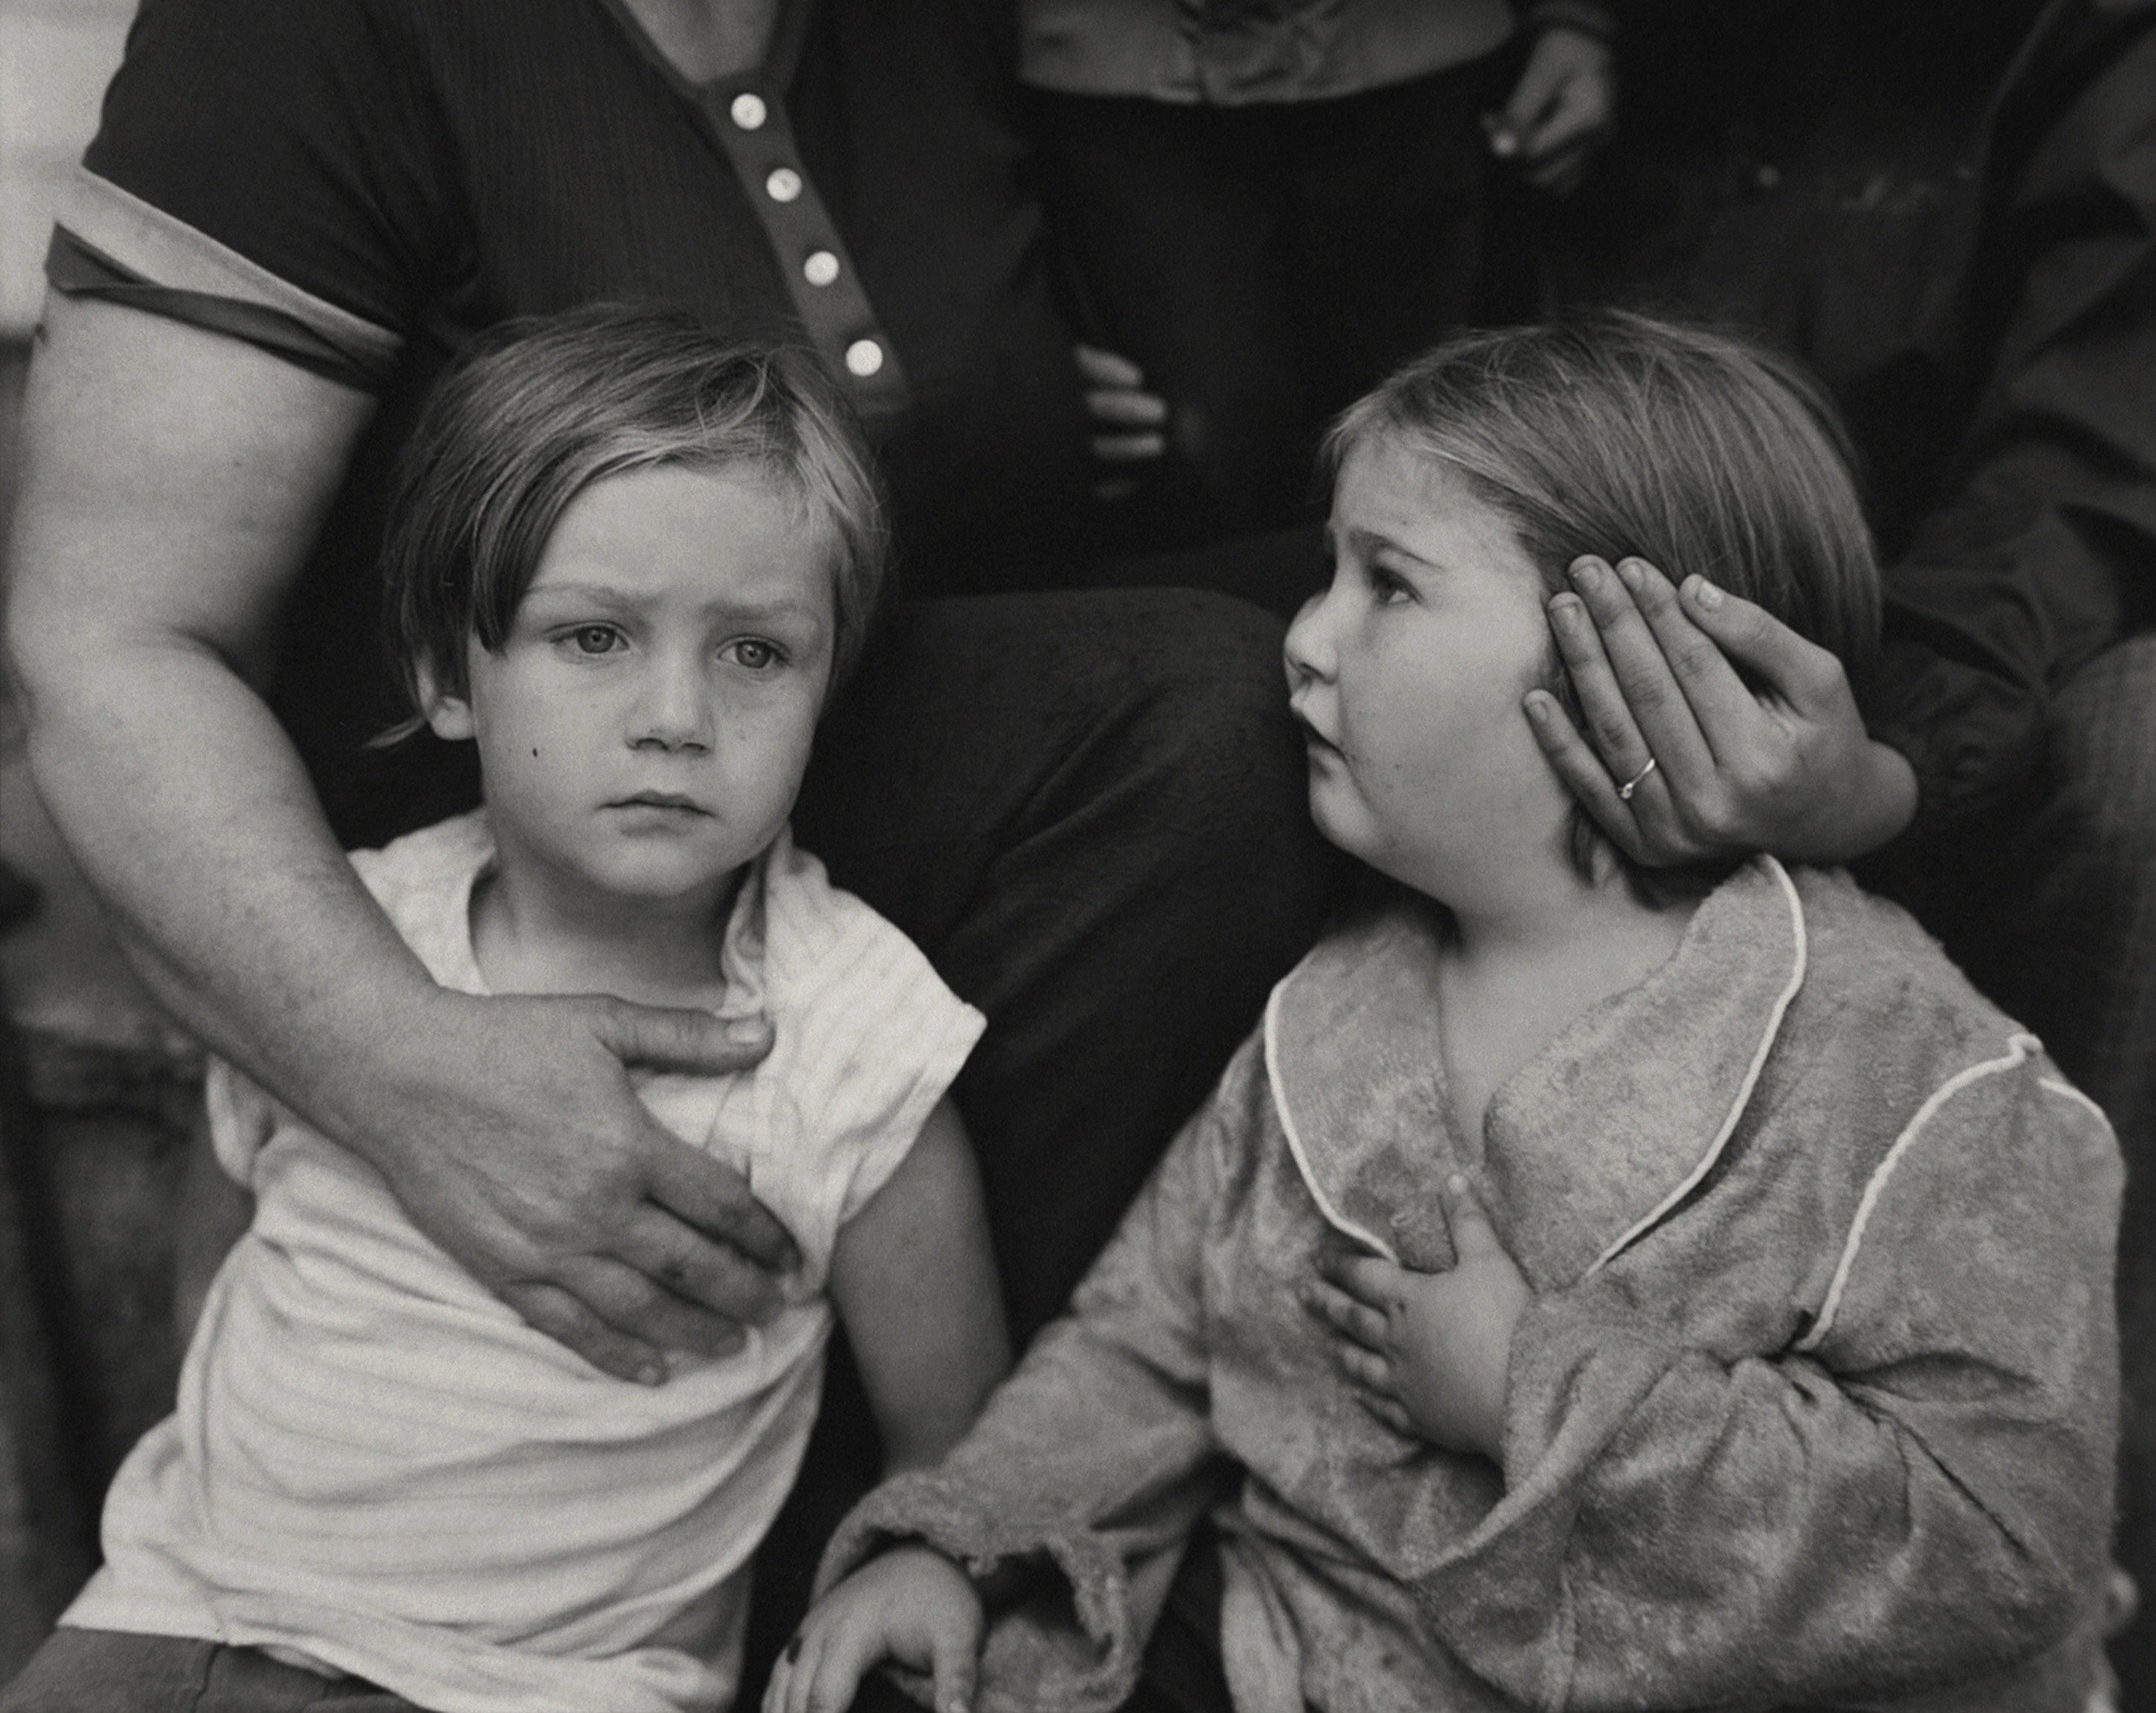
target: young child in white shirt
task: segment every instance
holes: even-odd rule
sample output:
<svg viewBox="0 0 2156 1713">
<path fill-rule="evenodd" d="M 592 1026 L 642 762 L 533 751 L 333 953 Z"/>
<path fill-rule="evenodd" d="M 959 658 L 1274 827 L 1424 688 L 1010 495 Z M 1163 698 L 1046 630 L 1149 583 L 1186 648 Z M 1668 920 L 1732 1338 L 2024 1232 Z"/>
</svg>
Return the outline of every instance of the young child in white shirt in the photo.
<svg viewBox="0 0 2156 1713">
<path fill-rule="evenodd" d="M 649 1386 L 608 1378 L 527 1325 L 418 1233 L 374 1172 L 220 1064 L 208 1089 L 216 1162 L 254 1196 L 253 1221 L 210 1284 L 187 1355 L 177 1412 L 137 1445 L 112 1487 L 104 1520 L 105 1564 L 7 1700 L 9 1710 L 167 1708 L 174 1682 L 207 1685 L 195 1708 L 415 1705 L 448 1713 L 711 1713 L 734 1695 L 752 1554 L 792 1484 L 810 1431 L 834 1316 L 844 1323 L 894 1471 L 935 1461 L 967 1426 L 1009 1357 L 978 1178 L 947 1089 L 983 1026 L 910 942 L 791 845 L 787 826 L 821 712 L 860 648 L 885 566 L 877 489 L 844 409 L 807 358 L 721 343 L 686 316 L 596 309 L 490 334 L 438 388 L 407 454 L 388 555 L 392 620 L 419 723 L 478 747 L 485 807 L 352 858 L 362 879 L 438 981 L 472 993 L 592 994 L 771 1020 L 774 1046 L 757 1069 L 727 1078 L 650 1076 L 640 1093 L 662 1122 L 733 1164 L 798 1247 L 783 1310 L 725 1356 L 680 1355 Z"/>
</svg>

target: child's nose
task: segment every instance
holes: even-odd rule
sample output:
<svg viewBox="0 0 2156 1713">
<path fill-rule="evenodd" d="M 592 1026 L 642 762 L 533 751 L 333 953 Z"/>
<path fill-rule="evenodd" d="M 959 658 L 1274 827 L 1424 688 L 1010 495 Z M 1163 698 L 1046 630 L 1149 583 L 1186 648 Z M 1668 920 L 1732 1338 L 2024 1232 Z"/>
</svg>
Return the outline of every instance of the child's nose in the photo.
<svg viewBox="0 0 2156 1713">
<path fill-rule="evenodd" d="M 643 679 L 642 692 L 631 718 L 630 741 L 636 746 L 649 745 L 666 749 L 709 750 L 713 738 L 713 718 L 700 661 L 661 659 L 654 661 Z"/>
<path fill-rule="evenodd" d="M 1309 679 L 1328 677 L 1332 669 L 1333 654 L 1327 612 L 1330 604 L 1330 590 L 1314 594 L 1306 599 L 1287 629 L 1283 652 L 1291 687 Z"/>
</svg>

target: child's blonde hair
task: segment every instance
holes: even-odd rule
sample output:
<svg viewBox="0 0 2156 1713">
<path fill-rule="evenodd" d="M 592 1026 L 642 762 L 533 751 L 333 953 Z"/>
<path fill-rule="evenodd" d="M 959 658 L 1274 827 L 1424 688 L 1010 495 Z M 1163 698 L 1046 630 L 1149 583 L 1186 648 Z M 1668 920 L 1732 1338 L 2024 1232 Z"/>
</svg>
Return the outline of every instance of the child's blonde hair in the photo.
<svg viewBox="0 0 2156 1713">
<path fill-rule="evenodd" d="M 1645 558 L 1677 583 L 1693 573 L 1758 604 L 1861 674 L 1877 646 L 1881 602 L 1875 554 L 1852 472 L 1853 454 L 1836 411 L 1820 388 L 1792 363 L 1740 339 L 1707 328 L 1610 311 L 1543 326 L 1468 332 L 1409 363 L 1334 422 L 1322 445 L 1323 468 L 1334 479 L 1351 451 L 1374 440 L 1440 462 L 1463 477 L 1477 498 L 1508 518 L 1551 594 L 1568 588 L 1567 569 L 1579 556 Z M 1553 646 L 1545 682 L 1578 725 L 1580 709 Z M 1598 839 L 1582 810 L 1574 814 L 1573 860 L 1589 872 Z"/>
<path fill-rule="evenodd" d="M 860 655 L 887 568 L 887 533 L 879 486 L 852 414 L 810 354 L 721 339 L 685 312 L 656 307 L 600 306 L 500 324 L 471 343 L 431 393 L 398 465 L 383 556 L 388 640 L 416 716 L 378 740 L 392 742 L 424 724 L 424 689 L 464 694 L 468 638 L 499 651 L 561 513 L 588 486 L 611 476 L 663 466 L 752 468 L 795 496 L 805 528 L 824 540 L 832 564 L 835 621 L 831 682 L 834 689 Z"/>
</svg>

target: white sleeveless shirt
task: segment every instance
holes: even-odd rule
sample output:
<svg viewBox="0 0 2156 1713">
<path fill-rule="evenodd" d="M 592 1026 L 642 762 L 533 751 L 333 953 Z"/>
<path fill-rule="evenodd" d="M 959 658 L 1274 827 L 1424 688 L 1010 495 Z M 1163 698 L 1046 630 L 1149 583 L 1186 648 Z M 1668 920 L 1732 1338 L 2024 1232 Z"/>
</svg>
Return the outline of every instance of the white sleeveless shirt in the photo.
<svg viewBox="0 0 2156 1713">
<path fill-rule="evenodd" d="M 781 1314 L 728 1358 L 675 1357 L 669 1381 L 654 1389 L 610 1379 L 522 1321 L 414 1228 L 372 1167 L 306 1126 L 227 1066 L 213 1067 L 208 1104 L 218 1161 L 258 1198 L 253 1224 L 216 1278 L 184 1364 L 177 1411 L 136 1446 L 110 1490 L 103 1524 L 105 1563 L 61 1622 L 256 1646 L 369 1680 L 442 1713 L 703 1713 L 730 1704 L 737 1676 L 750 1558 L 793 1483 L 814 1415 L 833 1312 L 823 1291 L 836 1234 L 900 1164 L 984 1026 L 897 929 L 845 893 L 783 834 L 746 877 L 722 942 L 727 1015 L 767 1011 L 777 1027 L 772 1054 L 753 1071 L 725 1078 L 649 1076 L 639 1092 L 661 1122 L 732 1164 L 793 1237 L 803 1258 Z M 358 872 L 439 983 L 484 993 L 470 942 L 469 898 L 494 851 L 482 810 L 352 857 Z"/>
</svg>

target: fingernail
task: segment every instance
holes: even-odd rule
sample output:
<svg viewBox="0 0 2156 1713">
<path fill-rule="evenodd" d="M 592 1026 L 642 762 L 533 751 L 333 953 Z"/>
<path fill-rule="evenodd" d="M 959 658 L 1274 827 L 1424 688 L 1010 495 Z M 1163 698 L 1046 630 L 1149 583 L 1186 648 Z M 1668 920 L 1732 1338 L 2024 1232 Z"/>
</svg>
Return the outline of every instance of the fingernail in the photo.
<svg viewBox="0 0 2156 1713">
<path fill-rule="evenodd" d="M 771 1026 L 767 1020 L 760 1016 L 729 1020 L 724 1027 L 726 1038 L 736 1044 L 748 1045 L 758 1042 L 767 1038 L 771 1033 Z"/>
<path fill-rule="evenodd" d="M 1687 589 L 1698 605 L 1707 610 L 1715 610 L 1722 604 L 1723 594 L 1717 586 L 1696 574 L 1687 580 Z"/>
<path fill-rule="evenodd" d="M 1523 701 L 1524 710 L 1531 722 L 1539 726 L 1548 723 L 1554 703 L 1547 692 L 1538 690 L 1528 692 Z"/>
<path fill-rule="evenodd" d="M 1616 568 L 1617 574 L 1628 589 L 1636 592 L 1644 586 L 1644 574 L 1638 561 L 1628 559 L 1619 562 Z"/>
<path fill-rule="evenodd" d="M 1578 586 L 1592 589 L 1598 586 L 1605 569 L 1599 560 L 1584 559 L 1571 567 L 1568 574 L 1572 581 Z"/>
<path fill-rule="evenodd" d="M 1553 620 L 1561 622 L 1573 622 L 1578 620 L 1584 610 L 1584 604 L 1577 595 L 1567 591 L 1553 595 L 1548 603 L 1548 610 Z"/>
<path fill-rule="evenodd" d="M 1467 1181 L 1462 1174 L 1454 1173 L 1446 1179 L 1446 1188 L 1449 1193 L 1456 1195 L 1465 1192 L 1468 1187 Z"/>
</svg>

